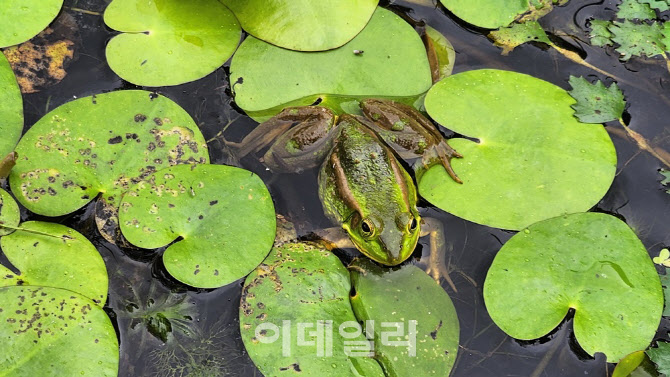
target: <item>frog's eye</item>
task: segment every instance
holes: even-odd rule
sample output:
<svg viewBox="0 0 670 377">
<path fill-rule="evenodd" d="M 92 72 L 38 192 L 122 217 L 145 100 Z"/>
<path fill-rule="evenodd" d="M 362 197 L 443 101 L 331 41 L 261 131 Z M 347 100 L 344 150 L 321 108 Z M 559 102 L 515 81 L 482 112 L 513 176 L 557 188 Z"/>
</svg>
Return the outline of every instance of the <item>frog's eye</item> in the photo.
<svg viewBox="0 0 670 377">
<path fill-rule="evenodd" d="M 375 228 L 374 224 L 371 220 L 367 219 L 364 219 L 361 223 L 360 227 L 361 233 L 362 236 L 367 237 L 371 237 L 374 233 Z"/>
<path fill-rule="evenodd" d="M 413 216 L 409 224 L 409 229 L 410 231 L 414 231 L 416 230 L 418 226 L 418 222 L 416 218 L 414 217 Z"/>
</svg>

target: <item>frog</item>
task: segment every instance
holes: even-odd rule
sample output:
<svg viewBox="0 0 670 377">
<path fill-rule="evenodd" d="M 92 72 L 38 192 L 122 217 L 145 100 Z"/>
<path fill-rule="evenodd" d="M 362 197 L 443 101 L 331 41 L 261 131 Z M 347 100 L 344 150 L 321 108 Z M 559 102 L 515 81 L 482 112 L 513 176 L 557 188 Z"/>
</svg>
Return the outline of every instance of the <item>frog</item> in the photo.
<svg viewBox="0 0 670 377">
<path fill-rule="evenodd" d="M 418 194 L 413 178 L 399 160 L 419 159 L 414 165 L 415 174 L 437 164 L 442 165 L 452 179 L 459 183 L 463 183 L 451 166 L 451 159 L 463 157 L 450 146 L 434 124 L 413 107 L 393 100 L 371 98 L 360 101 L 361 115 L 347 114 L 337 115 L 328 108 L 320 106 L 289 107 L 259 125 L 239 143 L 227 142 L 241 158 L 249 154 L 256 154 L 267 148 L 261 160 L 274 173 L 299 173 L 306 169 L 320 167 L 318 178 L 318 193 L 326 216 L 338 226 L 314 232 L 328 249 L 355 248 L 372 260 L 386 266 L 400 265 L 412 255 L 421 236 L 431 236 L 431 251 L 427 271 L 438 283 L 443 277 L 455 291 L 444 262 L 444 233 L 440 222 L 431 218 L 423 218 L 417 210 Z"/>
</svg>

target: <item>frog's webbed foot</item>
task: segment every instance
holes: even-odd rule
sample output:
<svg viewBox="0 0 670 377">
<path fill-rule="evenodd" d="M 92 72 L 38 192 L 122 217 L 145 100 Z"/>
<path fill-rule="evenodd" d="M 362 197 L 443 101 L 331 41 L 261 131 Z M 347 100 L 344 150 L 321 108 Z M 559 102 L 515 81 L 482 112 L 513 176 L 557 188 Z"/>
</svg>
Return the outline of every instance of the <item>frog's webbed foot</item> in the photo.
<svg viewBox="0 0 670 377">
<path fill-rule="evenodd" d="M 450 177 L 456 182 L 461 184 L 463 183 L 454 170 L 451 164 L 451 158 L 462 158 L 463 156 L 447 144 L 446 140 L 443 139 L 436 145 L 430 147 L 423 153 L 422 162 L 423 168 L 427 170 L 431 166 L 439 163 L 444 167 Z"/>
<path fill-rule="evenodd" d="M 445 262 L 445 258 L 447 250 L 444 238 L 444 233 L 442 224 L 438 220 L 431 218 L 422 218 L 421 236 L 426 236 L 427 234 L 430 238 L 430 254 L 426 269 L 426 273 L 434 279 L 440 285 L 442 277 L 455 292 L 459 292 L 450 277 L 448 268 Z"/>
</svg>

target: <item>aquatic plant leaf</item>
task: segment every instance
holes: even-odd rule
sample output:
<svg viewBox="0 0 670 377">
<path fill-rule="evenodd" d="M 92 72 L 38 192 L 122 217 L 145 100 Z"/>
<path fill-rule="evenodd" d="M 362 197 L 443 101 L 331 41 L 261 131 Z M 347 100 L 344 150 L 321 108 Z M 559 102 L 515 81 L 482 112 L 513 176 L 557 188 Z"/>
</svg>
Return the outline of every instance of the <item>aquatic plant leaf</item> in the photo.
<svg viewBox="0 0 670 377">
<path fill-rule="evenodd" d="M 322 0 L 318 1 L 306 0 L 278 0 L 269 2 L 262 0 L 220 0 L 235 13 L 245 31 L 257 38 L 277 46 L 292 50 L 309 51 L 315 51 L 328 50 L 339 47 L 350 41 L 365 27 L 377 6 L 378 0 Z"/>
<path fill-rule="evenodd" d="M 20 139 L 23 128 L 23 103 L 21 93 L 14 74 L 9 63 L 3 54 L 0 52 L 0 136 L 0 160 L 4 159 L 9 153 L 13 151 L 16 144 Z M 0 9 L 0 19 L 2 12 Z"/>
<path fill-rule="evenodd" d="M 491 32 L 489 36 L 493 41 L 495 45 L 503 48 L 502 55 L 507 55 L 519 45 L 530 42 L 542 42 L 547 44 L 551 43 L 547 35 L 540 25 L 537 21 L 529 21 L 522 23 L 515 23 L 508 27 L 503 28 Z"/>
<path fill-rule="evenodd" d="M 627 20 L 645 20 L 652 19 L 656 18 L 656 13 L 652 9 L 649 4 L 646 4 L 638 0 L 622 0 L 621 4 L 618 5 L 618 10 L 615 18 Z"/>
<path fill-rule="evenodd" d="M 430 62 L 431 69 L 431 73 L 434 83 L 448 76 L 452 73 L 455 62 L 456 54 L 452 44 L 445 36 L 435 29 L 427 25 L 426 24 L 425 30 L 424 43 L 428 40 L 430 48 L 427 48 L 428 52 L 428 58 Z"/>
<path fill-rule="evenodd" d="M 600 20 L 590 20 L 590 41 L 592 45 L 601 47 L 606 46 L 614 44 L 611 39 L 613 34 L 608 30 L 612 23 L 610 21 Z"/>
<path fill-rule="evenodd" d="M 522 14 L 529 10 L 529 6 L 528 1 L 524 0 L 440 0 L 443 5 L 451 12 L 461 19 L 473 25 L 484 28 L 493 29 L 510 25 L 513 22 Z"/>
<path fill-rule="evenodd" d="M 396 270 L 383 269 L 365 258 L 354 263 L 355 267 L 350 269 L 356 294 L 350 300 L 358 321 L 373 321 L 375 327 L 370 330 L 377 341 L 375 345 L 375 358 L 382 364 L 387 375 L 398 376 L 427 375 L 448 375 L 455 362 L 459 344 L 460 327 L 456 311 L 451 300 L 444 290 L 429 276 L 416 266 L 408 265 Z M 397 336 L 389 336 L 387 343 L 379 340 L 393 332 Z M 383 323 L 397 324 L 397 330 L 391 326 L 382 326 Z M 403 342 L 409 342 L 414 344 L 414 349 Z"/>
<path fill-rule="evenodd" d="M 450 139 L 448 143 L 465 157 L 452 160 L 452 165 L 464 183 L 459 184 L 450 179 L 442 166 L 434 166 L 419 176 L 418 188 L 421 196 L 445 211 L 474 222 L 504 229 L 521 229 L 535 222 L 562 214 L 586 211 L 598 202 L 607 191 L 614 178 L 616 166 L 616 153 L 608 134 L 601 125 L 586 126 L 575 118 L 572 106 L 575 102 L 566 91 L 550 83 L 519 73 L 496 70 L 475 70 L 450 76 L 436 84 L 426 96 L 425 107 L 430 117 L 445 127 L 466 136 L 477 138 L 479 142 L 462 139 Z"/>
<path fill-rule="evenodd" d="M 655 366 L 647 356 L 644 350 L 637 351 L 630 354 L 621 359 L 617 364 L 612 374 L 612 377 L 658 377 Z"/>
<path fill-rule="evenodd" d="M 63 0 L 4 0 L 0 9 L 0 37 L 0 48 L 15 45 L 27 41 L 36 35 L 50 24 L 57 16 L 63 4 Z"/>
<path fill-rule="evenodd" d="M 9 193 L 1 188 L 0 189 L 0 236 L 5 236 L 14 232 L 14 229 L 8 228 L 2 226 L 3 224 L 12 227 L 17 227 L 20 222 L 20 215 L 19 208 L 17 204 Z"/>
<path fill-rule="evenodd" d="M 20 377 L 49 376 L 87 376 L 116 377 L 118 373 L 119 354 L 116 332 L 105 312 L 90 299 L 68 290 L 50 287 L 13 286 L 0 288 L 0 337 L 3 341 L 3 356 L 0 360 L 0 370 L 5 376 Z"/>
<path fill-rule="evenodd" d="M 658 342 L 657 347 L 655 348 L 650 348 L 645 352 L 648 356 L 656 365 L 658 369 L 658 372 L 662 373 L 665 375 L 670 375 L 670 343 L 664 342 Z"/>
<path fill-rule="evenodd" d="M 137 85 L 148 86 L 164 86 L 181 84 L 199 79 L 211 73 L 222 65 L 234 53 L 241 36 L 241 29 L 233 13 L 217 0 L 191 0 L 187 1 L 175 0 L 154 1 L 132 0 L 115 0 L 105 9 L 104 20 L 107 26 L 123 33 L 112 38 L 107 45 L 106 51 L 107 61 L 112 70 L 125 80 Z"/>
<path fill-rule="evenodd" d="M 181 165 L 159 171 L 134 187 L 123 197 L 119 215 L 121 230 L 128 241 L 136 246 L 149 249 L 166 246 L 177 239 L 182 238 L 168 247 L 163 256 L 163 261 L 168 272 L 179 281 L 192 286 L 202 288 L 213 288 L 223 286 L 243 277 L 260 264 L 271 249 L 275 236 L 276 222 L 273 202 L 265 185 L 258 176 L 246 170 L 230 166 L 214 165 Z"/>
<path fill-rule="evenodd" d="M 0 238 L 0 244 L 5 255 L 11 263 L 21 273 L 16 275 L 9 269 L 0 264 L 0 286 L 18 285 L 43 286 L 57 287 L 79 293 L 95 302 L 101 308 L 107 301 L 108 277 L 104 261 L 94 246 L 81 234 L 70 228 L 59 224 L 34 221 L 21 223 L 22 230 L 17 230 L 13 234 Z"/>
<path fill-rule="evenodd" d="M 262 373 L 267 376 L 278 376 L 281 371 L 300 372 L 305 375 L 336 377 L 350 375 L 355 371 L 364 376 L 384 376 L 382 369 L 375 360 L 359 351 L 351 355 L 344 354 L 345 341 L 355 341 L 365 345 L 368 341 L 359 329 L 357 334 L 353 331 L 358 323 L 348 299 L 351 288 L 349 273 L 338 258 L 326 250 L 311 244 L 299 243 L 289 243 L 273 249 L 267 259 L 247 277 L 243 289 L 239 315 L 241 335 L 248 354 Z M 348 327 L 349 339 L 339 336 L 340 326 Z M 298 344 L 300 336 L 306 341 Z M 326 346 L 325 335 L 330 337 Z M 317 335 L 321 339 L 317 344 Z"/>
<path fill-rule="evenodd" d="M 663 287 L 664 296 L 664 300 L 666 304 L 664 308 L 663 315 L 664 316 L 670 316 L 670 275 L 666 270 L 666 274 L 660 276 L 660 280 Z"/>
<path fill-rule="evenodd" d="M 209 159 L 205 140 L 191 117 L 177 104 L 165 97 L 146 91 L 118 91 L 79 99 L 60 106 L 43 117 L 26 133 L 17 146 L 19 157 L 10 177 L 11 188 L 18 201 L 31 211 L 45 216 L 59 216 L 73 212 L 97 197 L 96 222 L 103 236 L 112 243 L 119 237 L 117 213 L 121 195 L 131 186 L 160 169 L 177 164 L 207 163 Z"/>
<path fill-rule="evenodd" d="M 621 119 L 626 105 L 623 94 L 615 82 L 607 87 L 599 80 L 592 84 L 582 77 L 570 76 L 569 82 L 573 89 L 568 93 L 577 101 L 572 107 L 575 111 L 575 115 L 581 122 L 588 123 L 602 123 Z"/>
<path fill-rule="evenodd" d="M 667 193 L 670 194 L 670 187 L 667 186 L 670 184 L 670 170 L 661 170 L 660 173 L 662 175 L 665 177 L 661 182 L 661 184 L 666 186 L 667 187 L 668 187 Z"/>
<path fill-rule="evenodd" d="M 615 48 L 621 55 L 620 60 L 625 61 L 629 60 L 632 56 L 642 56 L 651 57 L 664 54 L 666 47 L 663 40 L 664 40 L 663 28 L 660 23 L 655 22 L 650 24 L 646 23 L 635 23 L 627 20 L 623 22 L 614 21 L 608 30 L 613 34 L 612 41 L 620 45 Z"/>
<path fill-rule="evenodd" d="M 432 85 L 430 69 L 424 46 L 419 36 L 409 24 L 388 10 L 378 8 L 365 29 L 351 41 L 337 49 L 324 52 L 299 52 L 282 49 L 252 37 L 246 38 L 231 61 L 231 81 L 237 105 L 250 115 L 274 108 L 279 112 L 289 103 L 293 106 L 310 105 L 322 96 L 337 95 L 337 102 L 350 102 L 356 98 L 420 96 Z"/>
<path fill-rule="evenodd" d="M 670 0 L 637 0 L 641 3 L 649 4 L 652 8 L 657 9 L 662 12 L 665 11 L 670 10 Z"/>
<path fill-rule="evenodd" d="M 609 362 L 615 362 L 632 352 L 646 348 L 652 340 L 660 321 L 663 308 L 663 295 L 659 278 L 646 250 L 633 231 L 623 222 L 615 217 L 600 213 L 578 213 L 541 221 L 514 235 L 498 252 L 488 272 L 484 285 L 484 298 L 488 313 L 497 325 L 510 336 L 520 339 L 536 339 L 548 333 L 561 323 L 571 307 L 575 310 L 573 326 L 576 338 L 583 349 L 591 355 L 597 352 L 604 352 Z"/>
</svg>

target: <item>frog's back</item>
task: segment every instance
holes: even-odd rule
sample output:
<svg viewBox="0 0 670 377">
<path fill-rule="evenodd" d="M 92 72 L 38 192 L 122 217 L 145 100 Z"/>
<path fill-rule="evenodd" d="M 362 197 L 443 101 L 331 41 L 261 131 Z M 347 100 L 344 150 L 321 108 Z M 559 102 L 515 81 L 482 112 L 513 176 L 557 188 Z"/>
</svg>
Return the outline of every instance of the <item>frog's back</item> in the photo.
<svg viewBox="0 0 670 377">
<path fill-rule="evenodd" d="M 410 212 L 410 206 L 416 206 L 416 191 L 410 176 L 400 164 L 391 150 L 373 131 L 363 125 L 353 116 L 343 115 L 340 122 L 341 131 L 331 153 L 324 162 L 319 175 L 319 193 L 326 213 L 334 222 L 342 223 L 354 212 L 358 211 L 365 218 L 371 213 L 394 219 L 397 212 Z"/>
</svg>

